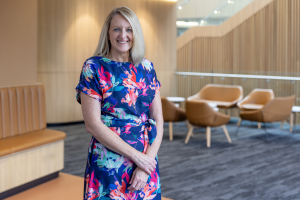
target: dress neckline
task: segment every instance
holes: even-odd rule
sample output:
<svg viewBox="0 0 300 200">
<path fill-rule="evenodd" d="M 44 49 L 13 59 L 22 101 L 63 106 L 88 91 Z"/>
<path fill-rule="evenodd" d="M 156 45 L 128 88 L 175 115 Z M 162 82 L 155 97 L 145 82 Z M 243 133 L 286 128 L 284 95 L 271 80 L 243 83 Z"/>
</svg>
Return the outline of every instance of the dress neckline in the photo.
<svg viewBox="0 0 300 200">
<path fill-rule="evenodd" d="M 110 61 L 111 63 L 120 64 L 130 64 L 133 62 L 117 62 L 119 61 L 112 60 L 104 56 L 97 56 L 100 57 L 106 61 Z"/>
</svg>

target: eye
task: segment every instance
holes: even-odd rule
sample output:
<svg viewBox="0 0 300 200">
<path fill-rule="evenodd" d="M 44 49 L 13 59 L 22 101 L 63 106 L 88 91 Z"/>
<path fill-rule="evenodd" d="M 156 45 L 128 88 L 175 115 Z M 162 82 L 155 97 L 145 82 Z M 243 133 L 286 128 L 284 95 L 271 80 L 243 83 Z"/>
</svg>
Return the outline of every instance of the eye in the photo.
<svg viewBox="0 0 300 200">
<path fill-rule="evenodd" d="M 127 29 L 127 32 L 132 32 L 132 29 Z"/>
<path fill-rule="evenodd" d="M 120 29 L 119 28 L 115 28 L 114 31 L 120 31 Z"/>
</svg>

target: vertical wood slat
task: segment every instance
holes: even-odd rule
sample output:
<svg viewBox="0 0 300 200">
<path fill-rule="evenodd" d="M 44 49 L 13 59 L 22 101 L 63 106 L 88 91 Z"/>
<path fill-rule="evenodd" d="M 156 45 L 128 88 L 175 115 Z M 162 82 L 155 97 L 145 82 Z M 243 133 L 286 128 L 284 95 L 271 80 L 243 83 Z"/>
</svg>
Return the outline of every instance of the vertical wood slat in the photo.
<svg viewBox="0 0 300 200">
<path fill-rule="evenodd" d="M 1 103 L 1 108 L 2 128 L 2 133 L 1 137 L 4 138 L 10 137 L 11 135 L 11 130 L 10 117 L 10 113 L 9 109 L 10 107 L 9 100 L 9 96 L 7 88 L 2 88 L 0 89 Z"/>
<path fill-rule="evenodd" d="M 27 87 L 23 87 L 24 92 L 25 106 L 25 119 L 26 128 L 26 132 L 29 132 L 34 130 L 33 114 L 32 111 L 33 111 L 32 104 L 32 98 L 31 93 L 30 86 L 25 86 Z"/>
<path fill-rule="evenodd" d="M 18 123 L 19 123 L 18 118 L 19 120 L 18 113 L 17 100 L 16 89 L 14 88 L 8 88 L 9 101 L 10 119 L 11 132 L 11 136 L 14 136 L 19 134 Z"/>
<path fill-rule="evenodd" d="M 39 130 L 40 125 L 39 114 L 39 104 L 37 87 L 36 86 L 32 86 L 30 87 L 31 99 L 32 114 L 33 128 L 35 130 Z"/>
<path fill-rule="evenodd" d="M 18 124 L 19 134 L 23 134 L 26 133 L 26 124 L 25 105 L 25 100 L 24 91 L 22 87 L 16 87 L 17 100 L 18 114 Z"/>
<path fill-rule="evenodd" d="M 45 129 L 46 127 L 46 106 L 45 101 L 46 103 L 45 95 L 44 86 L 42 85 L 38 85 L 37 87 L 38 95 L 38 99 L 39 103 L 38 101 L 39 109 L 39 129 Z"/>
</svg>

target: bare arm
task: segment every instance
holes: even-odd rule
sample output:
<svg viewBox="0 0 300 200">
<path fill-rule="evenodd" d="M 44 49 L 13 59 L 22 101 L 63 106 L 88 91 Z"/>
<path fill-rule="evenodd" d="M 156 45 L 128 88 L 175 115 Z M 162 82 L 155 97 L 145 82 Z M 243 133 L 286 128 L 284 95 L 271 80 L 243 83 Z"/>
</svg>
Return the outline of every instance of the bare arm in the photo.
<svg viewBox="0 0 300 200">
<path fill-rule="evenodd" d="M 135 149 L 125 142 L 115 133 L 102 123 L 101 118 L 101 103 L 85 94 L 82 92 L 80 93 L 81 99 L 82 111 L 87 131 L 93 135 L 101 144 L 110 149 L 130 159 L 139 167 L 149 174 L 155 169 L 156 163 L 155 159 L 140 152 Z"/>
<path fill-rule="evenodd" d="M 163 135 L 163 124 L 164 122 L 162 112 L 161 100 L 160 93 L 157 93 L 150 107 L 150 117 L 154 119 L 156 122 L 157 135 L 154 141 L 151 146 L 148 146 L 146 154 L 152 158 L 155 158 L 157 154 L 160 147 Z M 131 191 L 136 191 L 142 188 L 144 188 L 147 182 L 148 176 L 145 171 L 138 167 L 137 167 L 133 173 L 133 175 L 130 181 L 130 184 L 133 184 L 127 189 Z"/>
<path fill-rule="evenodd" d="M 156 122 L 157 135 L 154 141 L 151 145 L 152 146 L 148 146 L 147 151 L 147 155 L 153 158 L 155 158 L 157 154 L 160 147 L 163 135 L 163 124 L 164 122 L 162 113 L 162 109 L 160 93 L 158 92 L 155 96 L 155 97 L 150 107 L 150 117 L 154 119 Z"/>
</svg>

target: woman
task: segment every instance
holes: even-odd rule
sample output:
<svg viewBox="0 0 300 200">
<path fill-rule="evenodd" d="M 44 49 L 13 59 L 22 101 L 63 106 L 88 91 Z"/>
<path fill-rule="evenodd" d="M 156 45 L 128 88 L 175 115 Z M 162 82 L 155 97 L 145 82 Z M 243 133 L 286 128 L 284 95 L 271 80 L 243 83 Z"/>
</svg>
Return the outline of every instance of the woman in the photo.
<svg viewBox="0 0 300 200">
<path fill-rule="evenodd" d="M 100 37 L 99 43 L 94 55 L 85 62 L 80 77 L 79 83 L 76 88 L 77 94 L 77 100 L 82 106 L 82 111 L 87 131 L 92 134 L 92 139 L 90 144 L 85 175 L 85 182 L 84 199 L 116 199 L 121 200 L 138 199 L 161 199 L 159 171 L 156 156 L 161 143 L 163 132 L 163 123 L 160 94 L 159 95 L 160 84 L 158 80 L 152 63 L 144 58 L 145 46 L 142 31 L 137 16 L 128 7 L 119 7 L 109 14 L 104 24 Z"/>
</svg>

